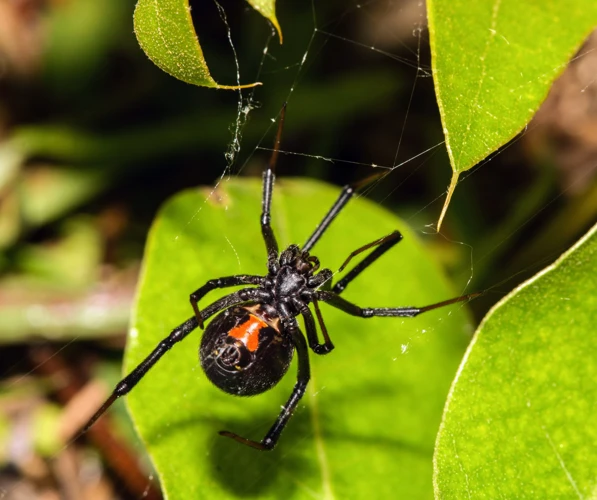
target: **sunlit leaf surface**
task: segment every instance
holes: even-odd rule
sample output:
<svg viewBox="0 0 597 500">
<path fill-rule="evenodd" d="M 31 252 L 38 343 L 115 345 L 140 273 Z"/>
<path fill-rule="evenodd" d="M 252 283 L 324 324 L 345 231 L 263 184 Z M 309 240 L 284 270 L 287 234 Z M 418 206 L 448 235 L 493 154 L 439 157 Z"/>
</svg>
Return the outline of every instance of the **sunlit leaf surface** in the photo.
<svg viewBox="0 0 597 500">
<path fill-rule="evenodd" d="M 573 2 L 516 0 L 431 0 L 427 2 L 434 83 L 443 126 L 447 149 L 454 174 L 450 194 L 455 186 L 459 173 L 469 169 L 511 139 L 523 129 L 546 96 L 551 85 L 591 30 L 597 25 L 597 2 L 590 0 L 577 0 Z"/>
<path fill-rule="evenodd" d="M 185 82 L 196 85 L 224 89 L 235 89 L 239 86 L 220 85 L 211 76 L 193 26 L 188 0 L 139 0 L 134 13 L 134 27 L 138 42 L 149 58 L 160 68 L 171 75 Z"/>
<path fill-rule="evenodd" d="M 432 450 L 447 392 L 470 335 L 470 326 L 462 304 L 431 312 L 415 319 L 351 318 L 322 303 L 323 314 L 336 349 L 327 356 L 311 356 L 313 377 L 309 390 L 274 452 L 258 452 L 216 434 L 224 428 L 259 441 L 274 421 L 295 380 L 295 362 L 280 385 L 268 393 L 252 398 L 238 398 L 222 393 L 207 381 L 198 363 L 199 330 L 168 352 L 127 399 L 138 429 L 148 447 L 169 499 L 251 497 L 267 498 L 324 498 L 432 498 Z M 221 184 L 211 195 L 208 188 L 185 191 L 167 203 L 158 215 L 148 241 L 142 278 L 126 356 L 126 371 L 130 371 L 171 329 L 193 315 L 188 295 L 211 278 L 242 273 L 265 273 L 265 248 L 260 234 L 261 188 L 259 179 L 235 179 Z M 336 270 L 352 250 L 398 228 L 406 238 L 349 287 L 344 296 L 363 305 L 423 305 L 454 296 L 437 267 L 403 223 L 373 203 L 361 199 L 352 201 L 314 250 L 326 267 Z M 273 224 L 281 246 L 304 242 L 338 194 L 338 189 L 315 181 L 278 179 L 273 204 Z M 205 306 L 225 292 L 213 292 L 201 303 Z"/>
<path fill-rule="evenodd" d="M 597 490 L 597 428 L 594 423 L 597 412 L 597 371 L 595 325 L 597 321 L 597 226 L 557 262 L 513 292 L 494 308 L 483 322 L 470 347 L 448 401 L 435 455 L 435 477 L 437 498 L 455 499 L 470 498 L 594 498 Z"/>
</svg>

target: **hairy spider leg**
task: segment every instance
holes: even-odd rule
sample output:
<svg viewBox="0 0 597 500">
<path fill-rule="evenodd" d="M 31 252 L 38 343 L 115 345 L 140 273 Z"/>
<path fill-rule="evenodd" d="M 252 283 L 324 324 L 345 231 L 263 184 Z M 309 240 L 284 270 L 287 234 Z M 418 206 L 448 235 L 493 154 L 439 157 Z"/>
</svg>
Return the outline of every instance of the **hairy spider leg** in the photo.
<svg viewBox="0 0 597 500">
<path fill-rule="evenodd" d="M 280 436 L 304 394 L 308 383 L 310 379 L 310 368 L 307 344 L 295 318 L 289 317 L 282 322 L 283 331 L 291 335 L 292 340 L 298 356 L 298 367 L 297 380 L 289 398 L 275 422 L 261 442 L 250 440 L 230 431 L 219 431 L 220 435 L 231 438 L 240 443 L 263 451 L 272 450 L 276 445 Z"/>
<path fill-rule="evenodd" d="M 333 291 L 321 291 L 316 293 L 317 299 L 327 303 L 336 308 L 348 314 L 364 318 L 375 317 L 414 317 L 422 313 L 456 303 L 473 299 L 481 295 L 484 292 L 478 292 L 465 295 L 422 307 L 409 307 L 389 308 L 385 307 L 379 308 L 363 308 L 341 297 Z"/>
<path fill-rule="evenodd" d="M 352 252 L 340 267 L 338 272 L 342 272 L 353 258 L 364 251 L 372 247 L 376 247 L 373 251 L 364 258 L 357 264 L 341 279 L 332 287 L 332 291 L 338 294 L 342 293 L 349 283 L 386 252 L 402 240 L 402 234 L 396 230 L 388 235 L 371 243 L 365 245 Z"/>
<path fill-rule="evenodd" d="M 402 240 L 402 234 L 396 230 L 388 235 L 363 246 L 352 252 L 339 269 L 340 272 L 345 269 L 348 264 L 355 256 L 372 247 L 376 247 L 372 252 L 365 257 L 358 263 L 340 280 L 331 288 L 331 293 L 338 296 L 345 290 L 348 284 L 352 281 L 369 266 L 395 245 Z M 453 304 L 459 302 L 473 299 L 483 294 L 485 292 L 475 292 L 426 306 L 422 307 L 384 308 L 371 308 L 361 309 L 356 306 L 356 308 L 366 312 L 362 314 L 353 314 L 356 309 L 349 308 L 347 304 L 351 304 L 342 299 L 336 303 L 341 305 L 334 306 L 350 314 L 362 317 L 383 316 L 401 316 L 412 317 L 427 311 Z M 325 295 L 327 302 L 333 305 L 335 300 L 331 295 Z M 318 293 L 317 298 L 325 301 Z"/>
<path fill-rule="evenodd" d="M 177 343 L 184 339 L 199 326 L 198 319 L 194 316 L 173 329 L 171 333 L 159 343 L 149 355 L 134 369 L 116 385 L 112 393 L 104 403 L 83 427 L 81 434 L 85 433 L 111 406 L 117 399 L 129 393 L 143 377 L 161 358 L 165 354 Z M 202 318 L 206 319 L 223 310 L 235 305 L 252 300 L 259 299 L 262 292 L 257 289 L 243 289 L 228 295 L 218 300 L 203 310 L 201 316 Z"/>
</svg>

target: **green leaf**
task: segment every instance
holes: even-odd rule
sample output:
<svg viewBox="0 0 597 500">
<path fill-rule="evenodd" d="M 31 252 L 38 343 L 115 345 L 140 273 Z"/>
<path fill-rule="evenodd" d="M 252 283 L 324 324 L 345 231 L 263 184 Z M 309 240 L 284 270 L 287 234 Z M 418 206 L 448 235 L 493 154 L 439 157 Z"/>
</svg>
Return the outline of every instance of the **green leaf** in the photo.
<svg viewBox="0 0 597 500">
<path fill-rule="evenodd" d="M 593 0 L 577 0 L 573 2 L 551 1 L 539 2 L 527 0 L 482 0 L 473 2 L 465 0 L 431 0 L 427 2 L 434 83 L 443 126 L 447 149 L 454 174 L 441 218 L 441 222 L 460 173 L 469 169 L 510 140 L 524 128 L 546 96 L 553 82 L 597 22 L 597 3 Z"/>
<path fill-rule="evenodd" d="M 554 264 L 515 290 L 492 310 L 480 326 L 463 362 L 447 403 L 435 455 L 435 476 L 436 498 L 594 498 L 596 489 L 595 471 L 597 467 L 597 428 L 594 423 L 597 412 L 597 369 L 594 328 L 597 321 L 597 283 L 594 278 L 597 267 L 597 225 Z"/>
<path fill-rule="evenodd" d="M 306 395 L 273 452 L 259 452 L 216 434 L 220 430 L 230 430 L 259 441 L 271 426 L 290 393 L 296 374 L 295 360 L 284 380 L 274 390 L 254 398 L 237 398 L 219 391 L 207 381 L 197 361 L 201 331 L 196 331 L 165 355 L 127 399 L 139 433 L 146 443 L 169 499 L 226 498 L 251 495 L 266 498 L 303 498 L 307 496 L 347 498 L 432 498 L 432 449 L 447 391 L 469 338 L 470 326 L 462 304 L 438 310 L 413 318 L 354 318 L 322 304 L 323 314 L 336 349 L 326 356 L 311 355 L 313 377 Z M 132 370 L 172 329 L 193 315 L 188 296 L 209 279 L 241 273 L 262 274 L 266 271 L 265 247 L 260 233 L 261 185 L 257 179 L 235 179 L 221 184 L 213 193 L 207 188 L 185 191 L 167 203 L 158 215 L 148 241 L 143 272 L 126 355 L 126 372 Z M 350 285 L 344 296 L 364 306 L 424 305 L 454 296 L 441 273 L 409 229 L 391 214 L 363 198 L 351 201 L 314 250 L 324 265 L 336 271 L 351 251 L 398 228 L 404 235 L 403 241 Z M 281 248 L 295 241 L 302 245 L 338 194 L 338 189 L 310 180 L 278 179 L 273 197 L 273 224 Z M 204 307 L 231 289 L 212 292 L 202 303 Z"/>
<path fill-rule="evenodd" d="M 283 40 L 282 32 L 278 21 L 276 16 L 275 9 L 275 0 L 247 0 L 250 5 L 257 11 L 269 20 L 277 31 L 279 38 L 281 44 Z"/>
<path fill-rule="evenodd" d="M 160 68 L 171 75 L 185 82 L 196 85 L 222 89 L 235 89 L 255 86 L 261 83 L 231 86 L 218 84 L 211 76 L 197 37 L 194 29 L 188 0 L 139 0 L 136 6 L 134 14 L 134 27 L 138 42 L 148 57 Z"/>
</svg>

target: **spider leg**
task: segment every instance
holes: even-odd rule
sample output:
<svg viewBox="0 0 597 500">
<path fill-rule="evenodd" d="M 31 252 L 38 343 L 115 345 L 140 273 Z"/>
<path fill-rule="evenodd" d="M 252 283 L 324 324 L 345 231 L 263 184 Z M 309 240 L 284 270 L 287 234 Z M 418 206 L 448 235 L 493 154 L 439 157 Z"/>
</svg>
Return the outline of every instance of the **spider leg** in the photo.
<svg viewBox="0 0 597 500">
<path fill-rule="evenodd" d="M 268 259 L 268 269 L 272 274 L 278 271 L 278 246 L 271 224 L 271 207 L 275 177 L 275 170 L 284 122 L 286 105 L 285 103 L 280 113 L 280 118 L 273 151 L 267 168 L 263 174 L 262 212 L 261 219 L 261 228 L 266 248 Z"/>
<path fill-rule="evenodd" d="M 210 280 L 205 284 L 190 295 L 190 302 L 195 313 L 199 327 L 203 330 L 204 326 L 203 319 L 200 311 L 198 307 L 198 303 L 206 294 L 215 289 L 241 285 L 263 285 L 265 278 L 260 276 L 248 275 L 236 275 L 234 276 L 226 277 Z"/>
<path fill-rule="evenodd" d="M 307 338 L 309 347 L 315 353 L 321 355 L 331 352 L 334 348 L 324 323 L 318 304 L 317 299 L 313 298 L 313 303 L 318 321 L 324 338 L 324 344 L 319 344 L 314 318 L 308 306 L 301 304 L 299 300 L 297 306 L 299 309 L 301 314 L 304 318 Z"/>
<path fill-rule="evenodd" d="M 382 174 L 376 174 L 366 178 L 358 182 L 344 186 L 339 196 L 322 220 L 318 225 L 313 233 L 308 239 L 301 249 L 304 251 L 310 251 L 321 237 L 344 207 L 359 189 L 387 174 L 385 172 Z"/>
<path fill-rule="evenodd" d="M 357 264 L 340 280 L 332 287 L 332 291 L 338 294 L 342 293 L 350 282 L 354 279 L 370 265 L 395 245 L 401 241 L 402 237 L 400 231 L 395 231 L 382 238 L 361 247 L 351 253 L 339 269 L 340 273 L 355 256 L 372 247 L 377 247 L 368 255 Z"/>
<path fill-rule="evenodd" d="M 334 292 L 324 291 L 320 291 L 315 295 L 318 299 L 327 303 L 337 308 L 350 315 L 366 318 L 373 317 L 414 317 L 422 313 L 459 302 L 470 300 L 483 294 L 481 292 L 473 293 L 425 306 L 421 307 L 380 308 L 362 308 L 344 299 Z"/>
<path fill-rule="evenodd" d="M 324 338 L 324 345 L 327 345 L 327 351 L 321 354 L 328 353 L 335 348 L 330 338 L 321 313 L 317 299 L 313 296 L 313 303 L 316 313 L 317 318 Z"/>
<path fill-rule="evenodd" d="M 240 436 L 230 431 L 220 431 L 220 435 L 231 438 L 238 442 L 263 451 L 272 450 L 276 445 L 280 436 L 305 392 L 308 383 L 310 379 L 310 371 L 308 351 L 307 345 L 305 339 L 298 326 L 296 319 L 290 317 L 283 325 L 284 331 L 290 334 L 298 356 L 298 367 L 297 380 L 289 398 L 275 422 L 261 442 L 254 441 Z"/>
<path fill-rule="evenodd" d="M 268 269 L 271 274 L 277 272 L 278 246 L 271 224 L 271 215 L 270 217 L 271 208 L 272 192 L 275 179 L 275 175 L 270 167 L 263 173 L 263 193 L 262 204 L 261 227 L 262 233 L 266 247 L 268 263 Z"/>
<path fill-rule="evenodd" d="M 197 318 L 193 316 L 182 324 L 177 327 L 155 347 L 153 351 L 134 369 L 116 385 L 112 393 L 85 425 L 82 430 L 81 434 L 85 433 L 110 407 L 117 399 L 129 393 L 145 375 L 161 358 L 166 353 L 177 343 L 181 341 L 199 325 Z M 243 289 L 228 295 L 214 302 L 203 310 L 201 315 L 205 320 L 218 312 L 234 305 L 254 299 L 259 297 L 260 290 L 256 289 Z"/>
</svg>

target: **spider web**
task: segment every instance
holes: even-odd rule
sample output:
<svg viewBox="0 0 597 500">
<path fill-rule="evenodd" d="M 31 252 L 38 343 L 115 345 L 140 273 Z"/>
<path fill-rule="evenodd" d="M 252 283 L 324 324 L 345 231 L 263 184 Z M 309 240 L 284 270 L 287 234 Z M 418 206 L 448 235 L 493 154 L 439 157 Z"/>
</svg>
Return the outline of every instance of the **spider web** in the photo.
<svg viewBox="0 0 597 500">
<path fill-rule="evenodd" d="M 289 111 L 287 120 L 292 120 L 292 109 L 296 94 L 300 94 L 303 87 L 310 84 L 318 62 L 332 54 L 341 51 L 352 57 L 357 54 L 368 62 L 380 60 L 386 65 L 402 68 L 400 85 L 405 88 L 399 94 L 403 104 L 398 124 L 394 123 L 388 137 L 387 145 L 382 152 L 374 151 L 369 155 L 374 161 L 355 160 L 350 156 L 328 156 L 324 154 L 286 149 L 283 143 L 279 151 L 278 169 L 290 156 L 317 164 L 331 164 L 334 171 L 353 181 L 369 175 L 371 171 L 384 173 L 381 177 L 356 196 L 373 195 L 382 184 L 391 186 L 376 197 L 381 204 L 391 204 L 391 198 L 402 194 L 402 189 L 408 190 L 409 179 L 424 170 L 435 156 L 445 156 L 443 149 L 444 142 L 440 134 L 436 134 L 435 140 L 419 141 L 418 150 L 403 152 L 403 144 L 409 121 L 411 106 L 415 99 L 433 98 L 426 26 L 425 4 L 407 1 L 395 3 L 371 1 L 366 3 L 354 3 L 339 15 L 335 13 L 330 20 L 320 20 L 315 3 L 311 3 L 313 29 L 304 42 L 305 48 L 299 59 L 293 63 L 282 65 L 272 53 L 277 50 L 274 30 L 266 42 L 255 80 L 273 74 L 276 79 L 265 85 L 278 86 Z M 237 116 L 231 128 L 232 138 L 224 155 L 226 163 L 212 190 L 206 198 L 205 203 L 216 193 L 221 183 L 232 176 L 242 176 L 247 169 L 255 170 L 254 163 L 259 164 L 257 173 L 272 150 L 270 144 L 277 119 L 276 115 L 267 117 L 268 124 L 256 145 L 248 144 L 249 152 L 242 156 L 241 151 L 242 134 L 248 122 L 248 116 L 258 111 L 257 89 L 238 91 Z M 447 191 L 443 186 L 436 189 L 432 199 L 419 207 L 406 218 L 406 222 L 417 225 L 420 236 L 433 236 L 452 246 L 461 246 L 466 249 L 465 268 L 461 273 L 462 294 L 466 293 L 473 277 L 473 248 L 466 243 L 440 235 L 433 229 L 438 207 Z M 231 30 L 221 6 L 216 2 L 227 31 L 235 62 L 237 84 L 242 81 L 239 63 L 231 36 Z M 346 35 L 343 27 L 356 19 L 366 19 L 359 38 L 351 38 L 355 31 L 352 27 Z M 238 253 L 223 229 L 225 241 L 235 254 L 240 272 L 243 267 Z M 201 215 L 201 206 L 187 222 L 190 226 Z M 386 13 L 395 21 L 380 27 Z M 427 88 L 418 93 L 421 81 L 427 84 Z M 447 185 L 448 173 L 446 169 L 443 185 Z M 364 114 L 377 115 L 364 108 Z M 441 126 L 436 113 L 436 127 Z M 278 83 L 281 74 L 283 83 Z M 291 168 L 291 175 L 297 175 Z M 392 120 L 395 112 L 390 112 Z M 405 343 L 402 350 L 407 351 Z M 428 60 L 422 61 L 422 55 Z"/>
<path fill-rule="evenodd" d="M 284 138 L 279 157 L 279 176 L 306 172 L 300 161 L 314 166 L 312 172 L 328 171 L 338 185 L 364 177 L 374 172 L 384 172 L 384 176 L 367 188 L 363 193 L 401 215 L 430 246 L 441 246 L 445 252 L 457 252 L 460 264 L 453 269 L 453 275 L 462 293 L 470 291 L 478 264 L 490 259 L 496 249 L 514 239 L 516 233 L 538 215 L 545 205 L 532 211 L 528 217 L 510 226 L 510 231 L 483 248 L 480 256 L 476 255 L 476 246 L 459 237 L 458 230 L 438 235 L 434 228 L 450 176 L 437 110 L 433 125 L 436 133 L 427 129 L 427 138 L 412 141 L 413 135 L 423 135 L 418 132 L 422 101 L 434 102 L 429 63 L 423 6 L 417 4 L 408 21 L 405 38 L 398 37 L 394 28 L 389 41 L 382 39 L 382 30 L 372 29 L 373 35 L 353 29 L 355 23 L 379 22 L 395 10 L 403 14 L 407 7 L 378 1 L 364 4 L 354 4 L 340 14 L 334 14 L 331 21 L 324 19 L 312 3 L 312 31 L 304 43 L 304 50 L 293 64 L 281 64 L 278 60 L 280 51 L 272 38 L 266 45 L 256 80 L 266 79 L 271 74 L 283 82 L 266 83 L 265 88 L 278 85 L 272 93 L 282 96 L 280 100 L 288 103 L 287 128 L 297 114 L 293 109 L 320 74 L 320 70 L 335 56 L 359 60 L 371 65 L 380 63 L 401 73 L 400 111 L 388 105 L 386 110 L 360 108 L 360 114 L 385 124 L 374 132 L 383 138 L 383 147 L 367 149 L 368 138 L 362 137 L 361 152 L 349 151 L 341 146 L 331 147 L 323 141 L 312 140 L 298 144 L 290 138 Z M 215 195 L 221 183 L 231 176 L 259 173 L 270 152 L 276 117 L 273 112 L 266 116 L 267 126 L 256 124 L 260 111 L 256 96 L 262 95 L 260 90 L 239 93 L 237 121 L 233 125 L 233 137 L 220 178 L 206 200 Z M 431 320 L 423 328 L 411 328 L 406 340 L 388 350 L 387 355 L 394 361 L 405 355 L 417 356 L 417 348 L 411 346 L 430 332 L 451 313 L 446 312 Z M 315 378 L 311 383 L 312 391 L 309 397 L 312 433 L 320 435 L 317 395 L 326 389 L 326 381 Z M 325 446 L 321 440 L 317 440 L 317 454 L 324 485 L 330 485 Z M 247 126 L 264 128 L 264 132 L 255 145 L 238 140 Z M 419 190 L 420 175 L 436 176 L 440 179 L 432 186 L 427 186 L 423 198 L 411 198 L 411 192 Z M 330 120 L 328 129 L 318 130 L 318 136 L 337 137 L 345 125 L 339 120 Z M 239 272 L 245 267 L 225 228 L 218 228 L 236 256 Z M 479 168 L 462 176 L 459 184 L 464 185 L 483 172 Z M 522 275 L 536 270 L 553 257 L 555 253 L 542 262 L 520 268 Z M 187 222 L 191 225 L 201 218 L 201 207 Z M 496 298 L 503 288 L 498 280 L 492 287 Z M 489 157 L 484 164 L 508 152 L 507 148 Z M 506 279 L 518 280 L 522 277 L 512 271 Z M 253 431 L 257 434 L 265 431 L 259 426 Z M 402 322 L 399 327 L 408 329 L 407 322 Z M 333 487 L 325 494 L 333 497 Z M 396 199 L 403 199 L 396 209 Z M 359 363 L 356 354 L 351 362 Z M 256 476 L 255 483 L 265 478 Z M 377 71 L 367 67 L 366 72 Z M 388 93 L 389 100 L 396 97 Z M 245 150 L 237 148 L 242 143 Z"/>
<path fill-rule="evenodd" d="M 509 221 L 497 238 L 479 247 L 460 238 L 462 232 L 454 231 L 438 234 L 435 225 L 448 183 L 449 167 L 441 134 L 429 133 L 425 140 L 410 141 L 417 129 L 421 102 L 427 100 L 434 102 L 423 9 L 422 5 L 369 2 L 365 4 L 353 4 L 341 14 L 334 14 L 329 22 L 321 17 L 316 6 L 312 4 L 313 31 L 305 42 L 305 50 L 294 64 L 280 65 L 276 58 L 272 40 L 265 48 L 257 79 L 273 73 L 284 82 L 275 94 L 281 95 L 288 104 L 287 123 L 293 120 L 293 107 L 324 63 L 332 54 L 361 60 L 365 53 L 369 64 L 380 63 L 401 71 L 403 91 L 399 93 L 402 100 L 401 110 L 360 109 L 361 113 L 385 123 L 385 130 L 376 130 L 384 140 L 384 148 L 367 150 L 367 138 L 362 139 L 363 153 L 346 152 L 342 147 L 329 147 L 313 140 L 309 144 L 284 139 L 278 162 L 284 173 L 305 172 L 297 166 L 299 160 L 316 166 L 312 171 L 327 171 L 340 184 L 381 170 L 385 175 L 368 187 L 363 194 L 372 197 L 379 203 L 399 213 L 429 245 L 442 247 L 444 252 L 457 252 L 459 264 L 453 267 L 452 274 L 462 293 L 470 292 L 477 267 L 482 267 L 506 246 L 513 244 L 519 233 L 567 192 L 582 183 L 591 175 L 590 170 L 579 176 L 558 195 L 545 199 L 519 220 Z M 213 196 L 219 185 L 228 177 L 260 172 L 264 161 L 270 153 L 276 118 L 273 113 L 266 118 L 271 122 L 256 145 L 249 144 L 245 152 L 234 149 L 238 156 L 227 156 L 228 161 L 216 186 L 209 196 Z M 383 39 L 380 29 L 371 30 L 375 35 L 355 30 L 353 24 L 359 21 L 375 25 L 394 11 L 404 14 L 409 5 L 413 7 L 404 38 L 396 36 L 397 29 L 391 30 L 390 41 Z M 505 281 L 518 282 L 558 256 L 555 250 L 533 263 L 523 263 L 507 273 L 505 278 L 490 285 L 495 298 L 509 287 L 502 286 Z M 393 361 L 406 354 L 418 355 L 410 344 L 424 336 L 451 312 L 430 320 L 426 328 L 411 329 L 408 339 L 387 351 Z M 238 145 L 238 134 L 246 126 L 247 110 L 253 115 L 259 113 L 256 97 L 260 90 L 239 97 L 238 116 L 234 126 L 235 134 L 231 144 Z M 325 382 L 315 378 L 310 385 L 314 388 L 309 396 L 312 431 L 316 436 L 321 433 L 316 396 L 326 389 Z M 327 466 L 325 446 L 321 440 L 316 440 L 322 482 L 327 498 L 334 495 Z M 441 178 L 416 203 L 410 201 L 411 191 L 417 191 L 421 172 Z M 490 156 L 482 165 L 510 154 L 509 149 L 525 139 L 540 123 L 534 122 L 509 146 Z M 482 169 L 476 168 L 460 177 L 459 185 L 466 185 L 482 174 Z M 329 130 L 320 135 L 337 137 L 341 123 L 331 120 Z M 595 84 L 593 79 L 576 86 L 576 93 L 583 93 Z M 225 238 L 237 257 L 239 270 L 244 267 L 224 228 Z M 440 131 L 439 115 L 436 111 L 435 128 Z M 402 198 L 401 209 L 396 210 L 396 198 Z M 188 223 L 201 216 L 200 208 Z M 578 57 L 582 58 L 595 49 L 591 49 Z M 287 162 L 293 162 L 289 168 L 281 165 Z M 356 354 L 351 362 L 359 363 Z M 265 431 L 260 426 L 254 433 Z M 404 322 L 399 328 L 408 328 Z M 248 126 L 256 126 L 253 120 Z"/>
<path fill-rule="evenodd" d="M 579 191 L 595 171 L 594 144 L 580 144 L 580 160 L 566 148 L 560 151 L 565 176 L 560 193 L 527 211 L 526 216 L 505 222 L 499 235 L 474 254 L 471 244 L 457 237 L 459 231 L 448 231 L 438 234 L 435 228 L 441 206 L 447 194 L 449 168 L 437 110 L 424 109 L 433 129 L 413 146 L 411 137 L 417 134 L 421 110 L 415 109 L 415 116 L 411 118 L 411 107 L 426 101 L 435 103 L 430 68 L 424 4 L 409 1 L 399 2 L 372 1 L 350 5 L 342 14 L 335 13 L 328 19 L 322 19 L 315 4 L 311 3 L 313 30 L 305 45 L 305 51 L 295 63 L 280 67 L 272 54 L 271 37 L 266 45 L 256 79 L 267 74 L 285 75 L 287 80 L 277 84 L 288 106 L 291 121 L 293 101 L 311 81 L 310 76 L 318 74 L 317 63 L 331 54 L 339 54 L 351 58 L 368 55 L 367 63 L 400 70 L 400 110 L 389 106 L 384 111 L 361 109 L 362 115 L 392 122 L 390 127 L 382 125 L 379 135 L 384 138 L 384 148 L 372 149 L 363 137 L 361 147 L 367 154 L 343 153 L 340 148 L 323 153 L 316 149 L 287 149 L 282 143 L 279 164 L 294 157 L 318 166 L 330 164 L 336 177 L 349 172 L 362 172 L 361 178 L 368 175 L 367 170 L 386 173 L 362 193 L 372 197 L 380 204 L 395 207 L 397 203 L 406 210 L 396 210 L 422 237 L 426 236 L 461 253 L 461 264 L 451 275 L 464 293 L 474 281 L 475 263 L 493 259 L 502 252 L 501 247 L 516 240 L 516 235 L 562 197 Z M 571 62 L 580 64 L 567 73 L 573 74 L 556 86 L 552 98 L 520 135 L 504 147 L 493 153 L 473 169 L 461 175 L 458 185 L 468 184 L 471 177 L 490 176 L 491 169 L 482 167 L 499 159 L 497 168 L 514 160 L 508 157 L 511 147 L 520 147 L 521 140 L 531 144 L 535 137 L 526 137 L 536 130 L 542 141 L 548 136 L 563 135 L 562 128 L 557 126 L 553 108 L 565 108 L 563 103 L 556 104 L 559 92 L 566 93 L 566 104 L 572 106 L 581 94 L 586 96 L 580 108 L 588 112 L 595 83 L 590 73 L 595 46 L 594 37 Z M 238 115 L 234 126 L 235 134 L 226 155 L 228 161 L 220 179 L 233 175 L 244 175 L 248 166 L 252 173 L 261 171 L 254 164 L 265 159 L 261 152 L 270 152 L 276 117 L 272 114 L 268 118 L 271 123 L 255 146 L 247 144 L 248 153 L 236 157 L 231 151 L 239 152 L 238 138 L 247 122 L 248 113 L 257 112 L 259 106 L 253 89 L 246 98 L 239 92 Z M 519 281 L 540 269 L 559 255 L 564 247 L 555 247 L 538 261 L 522 262 L 500 281 Z M 435 185 L 423 197 L 411 202 L 411 192 L 418 189 L 419 176 L 436 177 Z M 302 172 L 295 161 L 290 169 L 291 175 Z M 332 121 L 327 136 L 337 135 Z M 361 22 L 361 30 L 354 29 L 355 19 Z M 499 288 L 499 284 L 484 282 L 483 285 Z M 575 168 L 575 159 L 582 165 Z M 349 178 L 353 182 L 358 173 Z M 348 32 L 342 28 L 350 25 Z"/>
<path fill-rule="evenodd" d="M 410 209 L 405 221 L 416 226 L 420 235 L 433 235 L 439 206 L 447 191 L 444 186 L 448 183 L 443 137 L 435 130 L 435 136 L 404 147 L 412 103 L 424 99 L 434 100 L 429 60 L 425 8 L 424 4 L 409 1 L 394 3 L 371 1 L 366 3 L 355 3 L 340 14 L 334 14 L 330 20 L 320 20 L 315 3 L 311 3 L 313 30 L 304 43 L 305 49 L 297 61 L 283 66 L 272 53 L 277 50 L 274 31 L 266 42 L 255 80 L 274 74 L 275 78 L 269 85 L 277 86 L 276 92 L 284 96 L 282 101 L 288 103 L 288 121 L 292 120 L 293 103 L 304 87 L 312 83 L 312 75 L 317 75 L 316 65 L 330 55 L 341 52 L 352 58 L 356 54 L 372 65 L 382 62 L 380 67 L 401 68 L 399 97 L 402 101 L 402 109 L 388 113 L 393 125 L 384 136 L 386 146 L 381 150 L 363 154 L 350 152 L 342 156 L 287 149 L 283 139 L 277 168 L 291 157 L 316 165 L 330 164 L 335 174 L 349 183 L 378 171 L 384 174 L 359 194 L 377 197 L 378 203 L 392 205 L 392 199 L 408 194 L 410 178 L 425 173 L 425 168 L 433 168 L 439 155 L 445 180 L 438 184 L 432 197 L 414 210 Z M 242 134 L 248 122 L 248 117 L 259 111 L 260 105 L 256 98 L 259 88 L 238 92 L 237 117 L 231 128 L 232 138 L 224 155 L 226 163 L 206 201 L 216 192 L 221 182 L 232 176 L 244 175 L 247 169 L 255 172 L 255 163 L 264 161 L 272 150 L 270 144 L 277 117 L 269 115 L 266 119 L 269 123 L 255 145 L 247 144 L 248 153 L 241 153 Z M 464 242 L 436 234 L 445 242 L 466 247 L 469 260 L 461 280 L 463 294 L 473 277 L 472 248 Z M 227 22 L 223 14 L 222 19 L 227 28 L 237 70 L 236 75 L 238 83 L 242 82 L 239 65 Z M 342 27 L 356 20 L 363 24 L 359 38 L 353 38 L 355 29 L 351 26 L 347 35 Z M 381 115 L 379 110 L 360 109 L 369 120 Z M 191 224 L 200 216 L 201 206 L 187 223 Z M 435 127 L 440 127 L 439 114 L 436 113 Z M 331 127 L 324 135 L 337 135 Z M 385 14 L 394 21 L 384 21 Z M 298 169 L 288 169 L 295 176 Z M 342 76 L 350 78 L 350 74 L 345 72 Z M 378 189 L 388 184 L 389 189 Z M 379 71 L 374 65 L 372 72 Z M 420 89 L 422 81 L 426 88 Z"/>
</svg>

